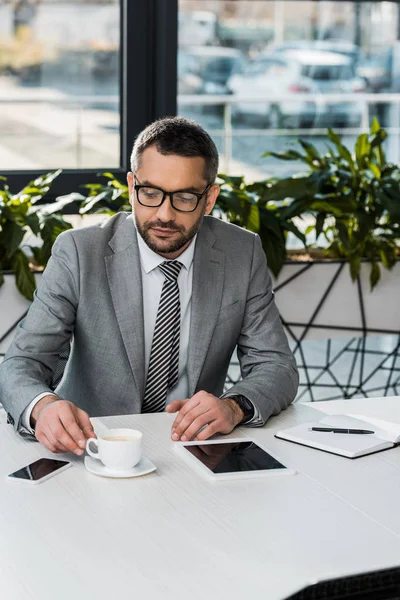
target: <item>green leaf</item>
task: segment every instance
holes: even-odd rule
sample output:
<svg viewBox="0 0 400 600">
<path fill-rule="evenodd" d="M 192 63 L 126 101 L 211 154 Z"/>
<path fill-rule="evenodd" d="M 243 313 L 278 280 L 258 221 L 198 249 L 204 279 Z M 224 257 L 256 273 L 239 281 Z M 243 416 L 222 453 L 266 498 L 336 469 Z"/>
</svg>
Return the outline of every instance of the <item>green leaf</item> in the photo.
<svg viewBox="0 0 400 600">
<path fill-rule="evenodd" d="M 269 215 L 267 210 L 264 209 L 260 211 L 260 229 L 259 233 L 266 256 L 268 265 L 275 277 L 278 275 L 283 265 L 286 256 L 285 239 L 281 230 L 279 224 L 274 216 Z"/>
<path fill-rule="evenodd" d="M 313 192 L 313 186 L 316 192 L 316 186 L 310 185 L 309 177 L 290 177 L 290 178 L 278 180 L 275 184 L 267 187 L 262 199 L 265 203 L 278 200 L 283 200 L 287 198 L 298 199 Z"/>
<path fill-rule="evenodd" d="M 63 196 L 57 198 L 57 201 L 44 205 L 37 207 L 42 215 L 50 215 L 55 213 L 60 212 L 67 206 L 73 203 L 80 203 L 86 200 L 86 197 L 79 193 L 73 193 Z"/>
<path fill-rule="evenodd" d="M 15 273 L 16 279 L 16 284 L 18 289 L 24 297 L 31 301 L 33 300 L 33 294 L 36 288 L 36 285 L 33 273 L 31 272 L 28 259 L 22 251 L 18 250 L 13 257 L 12 264 L 12 268 Z"/>
<path fill-rule="evenodd" d="M 36 213 L 32 213 L 28 212 L 26 216 L 26 222 L 29 227 L 34 235 L 39 236 L 40 232 L 40 224 L 38 215 Z"/>
<path fill-rule="evenodd" d="M 370 278 L 370 282 L 371 290 L 372 292 L 380 279 L 381 276 L 379 264 L 375 261 L 371 261 Z"/>
<path fill-rule="evenodd" d="M 306 152 L 307 155 L 314 160 L 315 159 L 320 160 L 320 155 L 314 145 L 307 141 L 303 140 L 300 139 L 299 142 L 303 148 Z"/>
<path fill-rule="evenodd" d="M 35 179 L 34 181 L 29 184 L 29 186 L 33 186 L 40 187 L 40 188 L 48 186 L 59 176 L 62 171 L 62 169 L 57 169 L 59 170 L 42 175 Z"/>
<path fill-rule="evenodd" d="M 294 234 L 298 239 L 302 241 L 305 246 L 306 244 L 306 237 L 296 226 L 293 222 L 289 221 L 282 221 L 280 224 L 281 228 Z"/>
<path fill-rule="evenodd" d="M 342 145 L 340 136 L 336 134 L 328 127 L 328 137 L 334 142 L 336 146 L 340 156 L 348 163 L 352 171 L 354 170 L 354 162 L 350 152 L 346 147 Z"/>
<path fill-rule="evenodd" d="M 274 152 L 266 152 L 261 156 L 266 157 L 267 157 L 271 156 L 281 160 L 286 160 L 288 161 L 293 160 L 297 160 L 306 161 L 306 156 L 297 151 L 292 150 L 288 150 L 286 151 L 282 151 L 278 153 Z"/>
<path fill-rule="evenodd" d="M 361 256 L 356 254 L 351 254 L 348 256 L 349 262 L 350 272 L 352 281 L 354 282 L 357 278 L 360 272 L 361 260 Z"/>
<path fill-rule="evenodd" d="M 97 175 L 103 176 L 110 179 L 114 180 L 115 179 L 115 175 L 111 174 L 113 173 L 108 172 L 104 172 Z"/>
<path fill-rule="evenodd" d="M 391 186 L 389 185 L 384 188 L 376 191 L 376 196 L 382 203 L 382 204 L 387 211 L 391 219 L 398 222 L 400 221 L 400 193 L 399 186 Z"/>
<path fill-rule="evenodd" d="M 128 190 L 128 188 L 127 184 L 124 184 L 115 179 L 112 179 L 114 180 L 108 182 L 108 185 L 121 190 L 126 191 Z"/>
<path fill-rule="evenodd" d="M 364 133 L 359 135 L 356 142 L 355 147 L 355 153 L 357 162 L 359 166 L 363 166 L 371 151 L 371 146 L 368 140 L 368 134 Z"/>
<path fill-rule="evenodd" d="M 14 221 L 10 219 L 1 224 L 2 229 L 0 231 L 0 243 L 6 248 L 6 252 L 9 258 L 12 257 L 19 247 L 25 234 L 25 230 L 18 224 Z"/>
<path fill-rule="evenodd" d="M 370 162 L 368 166 L 368 167 L 372 172 L 377 180 L 381 178 L 381 172 L 378 166 L 374 163 Z"/>
<path fill-rule="evenodd" d="M 370 142 L 371 148 L 374 148 L 380 146 L 384 141 L 387 137 L 387 135 L 388 135 L 386 131 L 382 129 L 381 129 L 377 132 L 372 136 L 371 135 Z"/>
<path fill-rule="evenodd" d="M 373 117 L 371 124 L 370 130 L 371 134 L 374 134 L 381 130 L 380 125 L 378 120 L 377 117 Z"/>
<path fill-rule="evenodd" d="M 260 227 L 260 219 L 259 208 L 257 204 L 251 204 L 249 214 L 247 218 L 246 227 L 249 230 L 257 233 L 259 231 Z"/>
<path fill-rule="evenodd" d="M 44 220 L 41 229 L 41 236 L 43 240 L 42 253 L 43 266 L 45 266 L 50 257 L 52 247 L 54 243 L 58 236 L 64 231 L 68 230 L 73 227 L 68 223 L 60 216 L 52 215 L 48 215 Z"/>
<path fill-rule="evenodd" d="M 105 204 L 107 199 L 109 199 L 111 194 L 110 190 L 105 190 L 94 196 L 89 199 L 86 199 L 83 204 L 79 211 L 80 214 L 86 214 L 90 212 L 100 203 Z"/>
<path fill-rule="evenodd" d="M 336 225 L 338 232 L 338 236 L 341 242 L 343 247 L 346 251 L 350 251 L 351 250 L 351 246 L 347 228 L 345 223 L 337 219 L 336 221 Z"/>
<path fill-rule="evenodd" d="M 315 230 L 316 230 L 316 241 L 321 233 L 322 233 L 326 217 L 326 213 L 322 212 L 321 212 L 317 214 Z"/>
<path fill-rule="evenodd" d="M 244 182 L 244 178 L 243 176 L 239 176 L 235 177 L 222 174 L 218 174 L 218 178 L 223 179 L 224 183 L 229 185 L 234 188 L 240 188 L 241 186 Z"/>
</svg>

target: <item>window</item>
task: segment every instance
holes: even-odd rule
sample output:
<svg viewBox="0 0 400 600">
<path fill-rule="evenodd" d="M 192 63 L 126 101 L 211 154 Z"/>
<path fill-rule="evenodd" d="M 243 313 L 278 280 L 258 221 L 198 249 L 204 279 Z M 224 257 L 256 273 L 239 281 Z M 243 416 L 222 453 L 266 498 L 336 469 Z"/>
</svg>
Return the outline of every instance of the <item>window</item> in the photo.
<svg viewBox="0 0 400 600">
<path fill-rule="evenodd" d="M 100 2 L 19 0 L 0 5 L 0 162 L 2 170 L 113 168 L 120 168 L 120 100 L 119 96 L 120 58 L 120 9 L 118 0 L 107 0 Z"/>
<path fill-rule="evenodd" d="M 267 150 L 278 151 L 294 147 L 299 136 L 310 140 L 320 150 L 325 148 L 327 126 L 343 135 L 345 144 L 352 146 L 357 135 L 366 130 L 374 115 L 388 131 L 387 156 L 392 161 L 400 162 L 400 1 L 327 0 L 316 2 L 305 0 L 226 0 L 204 1 L 179 0 L 179 54 L 198 52 L 238 52 L 244 68 L 233 70 L 229 77 L 217 62 L 220 86 L 207 86 L 208 70 L 196 72 L 196 85 L 178 87 L 178 112 L 201 122 L 214 138 L 221 154 L 221 171 L 230 174 L 245 175 L 250 181 L 268 176 L 283 176 L 299 168 L 294 162 L 284 162 L 262 156 Z"/>
<path fill-rule="evenodd" d="M 11 188 L 17 190 L 40 173 L 62 167 L 63 173 L 52 186 L 53 196 L 79 190 L 82 184 L 96 181 L 97 172 L 110 171 L 123 178 L 129 167 L 129 157 L 135 136 L 150 122 L 159 117 L 176 112 L 176 64 L 177 12 L 174 0 L 152 0 L 148 2 L 134 2 L 127 0 L 3 0 L 0 4 L 0 174 L 8 177 Z"/>
</svg>

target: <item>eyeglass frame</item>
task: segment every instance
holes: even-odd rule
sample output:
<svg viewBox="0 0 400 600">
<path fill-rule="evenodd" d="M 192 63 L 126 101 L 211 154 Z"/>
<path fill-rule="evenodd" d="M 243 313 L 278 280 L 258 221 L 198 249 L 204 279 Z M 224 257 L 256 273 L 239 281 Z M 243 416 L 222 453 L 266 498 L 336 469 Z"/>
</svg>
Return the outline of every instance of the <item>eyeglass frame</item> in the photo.
<svg viewBox="0 0 400 600">
<path fill-rule="evenodd" d="M 141 206 L 148 208 L 157 208 L 161 206 L 164 202 L 167 196 L 169 196 L 170 203 L 173 209 L 178 212 L 185 213 L 192 213 L 197 209 L 199 204 L 201 200 L 204 196 L 209 190 L 213 184 L 212 183 L 208 184 L 202 193 L 190 192 L 186 190 L 177 190 L 172 192 L 168 192 L 159 187 L 148 185 L 139 184 L 139 185 L 135 183 L 134 188 L 136 195 L 137 200 Z M 185 193 L 190 193 L 197 197 L 197 201 L 196 205 L 193 209 L 189 210 L 182 210 L 175 207 L 173 201 L 173 195 L 180 192 Z M 139 200 L 139 195 L 138 193 L 141 188 L 148 188 L 157 190 L 163 193 L 163 196 L 159 204 L 150 206 L 145 204 Z M 135 181 L 138 181 L 135 175 Z"/>
</svg>

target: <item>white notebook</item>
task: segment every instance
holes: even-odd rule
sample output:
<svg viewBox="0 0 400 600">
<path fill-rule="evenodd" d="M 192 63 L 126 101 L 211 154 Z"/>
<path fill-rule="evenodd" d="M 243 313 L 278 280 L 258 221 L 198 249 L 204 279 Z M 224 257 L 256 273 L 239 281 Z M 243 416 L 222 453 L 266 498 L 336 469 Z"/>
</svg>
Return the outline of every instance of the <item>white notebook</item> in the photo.
<svg viewBox="0 0 400 600">
<path fill-rule="evenodd" d="M 371 418 L 361 415 L 349 414 L 343 415 L 328 415 L 317 422 L 309 422 L 279 431 L 274 436 L 278 438 L 350 458 L 355 458 L 380 451 L 392 448 L 400 443 L 400 424 Z M 373 434 L 340 433 L 311 431 L 311 427 L 325 427 L 357 429 L 374 431 Z"/>
</svg>

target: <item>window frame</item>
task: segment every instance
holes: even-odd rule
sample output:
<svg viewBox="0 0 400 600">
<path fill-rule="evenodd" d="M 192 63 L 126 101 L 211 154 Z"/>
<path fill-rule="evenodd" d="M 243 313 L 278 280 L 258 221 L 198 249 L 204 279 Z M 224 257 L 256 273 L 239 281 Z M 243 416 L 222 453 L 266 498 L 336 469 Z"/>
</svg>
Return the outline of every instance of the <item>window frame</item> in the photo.
<svg viewBox="0 0 400 600">
<path fill-rule="evenodd" d="M 45 199 L 50 202 L 60 195 L 82 191 L 82 184 L 98 182 L 97 173 L 111 171 L 119 179 L 125 179 L 129 167 L 130 155 L 135 136 L 145 127 L 154 120 L 168 115 L 175 115 L 177 110 L 177 61 L 178 39 L 178 0 L 120 0 L 120 87 L 120 168 L 64 169 L 54 183 Z M 52 169 L 2 171 L 0 167 L 0 175 L 7 177 L 7 182 L 12 192 L 16 193 L 30 181 L 39 175 L 57 169 L 57 165 Z"/>
</svg>

